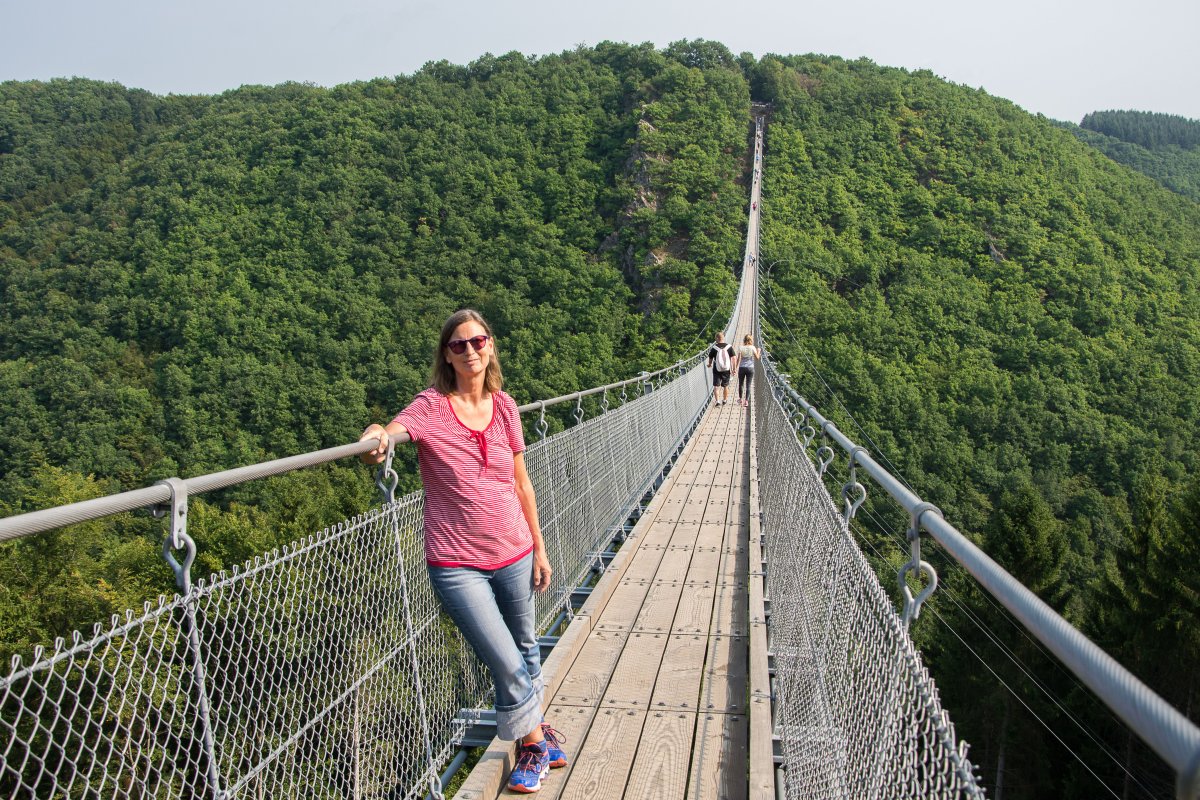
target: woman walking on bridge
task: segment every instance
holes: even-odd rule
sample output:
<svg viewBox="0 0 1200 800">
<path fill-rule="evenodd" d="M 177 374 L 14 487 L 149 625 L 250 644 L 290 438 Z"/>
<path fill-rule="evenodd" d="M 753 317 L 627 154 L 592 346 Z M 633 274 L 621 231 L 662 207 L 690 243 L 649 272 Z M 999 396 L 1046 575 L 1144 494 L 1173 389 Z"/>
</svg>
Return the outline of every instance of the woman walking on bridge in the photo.
<svg viewBox="0 0 1200 800">
<path fill-rule="evenodd" d="M 370 424 L 359 440 L 378 439 L 380 445 L 362 459 L 377 464 L 385 457 L 390 437 L 407 433 L 417 445 L 419 467 L 425 489 L 424 550 L 431 582 L 444 608 L 494 677 L 498 738 L 518 741 L 518 759 L 509 781 L 510 790 L 529 793 L 538 791 L 549 768 L 567 764 L 559 733 L 542 720 L 543 683 L 532 593 L 547 590 L 552 572 L 539 524 L 534 492 L 523 458 L 525 447 L 517 405 L 502 389 L 503 380 L 492 331 L 479 313 L 465 308 L 448 317 L 432 359 L 431 387 L 423 391 L 387 425 Z"/>
<path fill-rule="evenodd" d="M 737 353 L 738 373 L 738 392 L 740 405 L 748 407 L 756 360 L 761 358 L 761 351 L 754 344 L 752 334 L 745 334 L 743 346 L 739 346 Z"/>
</svg>

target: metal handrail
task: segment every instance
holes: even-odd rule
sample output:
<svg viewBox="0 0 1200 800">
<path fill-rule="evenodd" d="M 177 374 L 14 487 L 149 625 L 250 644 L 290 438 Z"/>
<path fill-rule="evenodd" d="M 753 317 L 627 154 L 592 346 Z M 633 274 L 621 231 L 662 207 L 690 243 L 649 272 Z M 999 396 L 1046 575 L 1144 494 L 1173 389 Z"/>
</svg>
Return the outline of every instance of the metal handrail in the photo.
<svg viewBox="0 0 1200 800">
<path fill-rule="evenodd" d="M 0 543 L 66 526 L 143 508 L 164 505 L 172 502 L 171 488 L 163 483 L 147 487 L 0 519 Z M 377 447 L 377 440 L 371 439 L 181 480 L 189 496 L 203 493 L 367 453 Z M 703 353 L 682 359 L 667 367 L 611 384 L 519 406 L 518 411 L 524 413 L 567 402 L 575 402 L 585 397 L 635 384 L 641 384 L 671 372 L 689 368 Z M 396 443 L 412 441 L 406 436 L 391 438 Z"/>
<path fill-rule="evenodd" d="M 171 488 L 164 484 L 156 484 L 149 487 L 0 519 L 0 543 L 37 533 L 146 507 L 168 504 L 172 498 Z M 377 447 L 377 440 L 365 440 L 349 444 L 191 478 L 182 481 L 189 495 L 208 492 L 247 482 L 370 452 Z M 407 437 L 393 437 L 394 442 L 410 441 Z"/>
<path fill-rule="evenodd" d="M 642 373 L 635 377 L 597 387 L 571 393 L 546 400 L 533 402 L 518 406 L 518 412 L 523 414 L 532 411 L 537 411 L 566 402 L 576 402 L 583 398 L 609 391 L 613 391 L 635 384 L 641 384 L 675 370 L 684 370 L 692 367 L 697 360 L 703 356 L 703 350 L 700 353 L 681 359 L 673 364 L 653 372 Z"/>
</svg>

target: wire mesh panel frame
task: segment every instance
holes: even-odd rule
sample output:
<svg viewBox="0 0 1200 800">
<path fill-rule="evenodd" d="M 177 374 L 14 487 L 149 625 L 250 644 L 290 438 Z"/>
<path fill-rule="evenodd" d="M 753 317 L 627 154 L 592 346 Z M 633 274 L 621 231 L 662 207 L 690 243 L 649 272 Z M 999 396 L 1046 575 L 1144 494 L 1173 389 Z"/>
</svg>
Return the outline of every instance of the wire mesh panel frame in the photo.
<svg viewBox="0 0 1200 800">
<path fill-rule="evenodd" d="M 368 798 L 419 798 L 437 789 L 437 774 L 464 734 L 459 711 L 488 703 L 492 682 L 453 626 L 444 621 L 426 574 L 421 544 L 422 495 L 412 494 L 194 585 L 186 595 L 165 598 L 36 652 L 28 666 L 15 659 L 8 676 L 0 680 L 0 798 Z M 550 591 L 538 597 L 538 620 L 543 629 L 553 620 L 646 491 L 652 488 L 705 409 L 709 390 L 700 358 L 689 367 L 646 384 L 643 395 L 527 448 L 526 462 L 539 499 L 540 519 L 556 572 Z"/>
<path fill-rule="evenodd" d="M 776 733 L 783 753 L 785 797 L 791 798 L 954 798 L 983 796 L 966 755 L 967 744 L 958 742 L 933 682 L 886 595 L 813 466 L 768 381 L 758 381 L 755 387 L 759 415 L 757 444 L 767 596 L 770 600 L 769 646 L 774 659 L 774 708 Z"/>
</svg>

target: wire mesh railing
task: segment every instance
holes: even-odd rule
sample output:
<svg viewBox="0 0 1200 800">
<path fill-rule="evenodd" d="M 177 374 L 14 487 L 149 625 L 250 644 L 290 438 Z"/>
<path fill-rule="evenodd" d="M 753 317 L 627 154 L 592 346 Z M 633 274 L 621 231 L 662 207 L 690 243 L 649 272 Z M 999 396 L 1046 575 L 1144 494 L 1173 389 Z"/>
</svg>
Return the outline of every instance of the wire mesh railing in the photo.
<svg viewBox="0 0 1200 800">
<path fill-rule="evenodd" d="M 468 723 L 461 711 L 488 704 L 491 681 L 452 625 L 444 622 L 428 580 L 421 549 L 422 495 L 415 492 L 195 585 L 34 653 L 28 665 L 17 658 L 0 684 L 0 798 L 414 798 L 440 794 L 440 768 L 449 760 Z M 542 528 L 556 566 L 552 588 L 537 600 L 541 629 L 570 610 L 571 593 L 592 569 L 601 568 L 600 555 L 694 429 L 709 394 L 700 357 L 632 383 L 636 393 L 619 406 L 529 446 L 525 460 L 538 497 Z"/>
<path fill-rule="evenodd" d="M 902 604 L 899 620 L 904 631 L 919 612 L 922 604 L 938 587 L 937 571 L 921 557 L 921 534 L 927 533 L 1001 605 L 1037 640 L 1058 658 L 1064 666 L 1176 772 L 1175 797 L 1185 800 L 1200 798 L 1200 729 L 1080 632 L 943 518 L 941 510 L 917 496 L 907 484 L 883 468 L 864 447 L 858 446 L 793 389 L 769 357 L 764 359 L 765 372 L 773 391 L 770 407 L 783 413 L 776 425 L 801 453 L 820 436 L 816 468 L 804 455 L 805 466 L 824 476 L 835 456 L 834 445 L 848 457 L 848 480 L 842 487 L 842 506 L 837 516 L 847 525 L 867 493 L 857 479 L 858 472 L 868 477 L 909 515 L 907 540 L 910 556 L 897 575 Z M 763 341 L 761 316 L 756 313 L 759 339 Z M 911 583 L 914 579 L 921 588 L 914 594 Z M 832 504 L 829 493 L 823 489 L 820 494 Z"/>
<path fill-rule="evenodd" d="M 755 383 L 756 431 L 767 596 L 770 601 L 769 647 L 773 656 L 775 725 L 784 765 L 783 795 L 789 798 L 954 798 L 983 796 L 966 755 L 966 744 L 959 743 L 933 683 L 889 599 L 849 531 L 847 522 L 832 501 L 769 380 Z"/>
</svg>

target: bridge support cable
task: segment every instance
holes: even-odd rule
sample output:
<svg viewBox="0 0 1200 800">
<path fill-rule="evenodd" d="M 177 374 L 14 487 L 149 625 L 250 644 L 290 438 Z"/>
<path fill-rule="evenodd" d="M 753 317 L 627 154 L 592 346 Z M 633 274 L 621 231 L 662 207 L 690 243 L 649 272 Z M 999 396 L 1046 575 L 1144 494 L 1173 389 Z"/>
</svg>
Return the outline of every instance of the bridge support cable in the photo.
<svg viewBox="0 0 1200 800">
<path fill-rule="evenodd" d="M 920 532 L 928 533 L 1004 607 L 1177 773 L 1176 796 L 1179 800 L 1200 799 L 1200 729 L 1054 611 L 944 519 L 939 509 L 924 501 L 851 440 L 794 389 L 767 354 L 758 316 L 759 341 L 764 343 L 764 360 L 768 380 L 756 389 L 768 409 L 777 413 L 774 429 L 759 436 L 760 449 L 773 437 L 782 437 L 790 448 L 794 443 L 806 466 L 813 467 L 805 450 L 815 436 L 804 432 L 818 430 L 852 459 L 851 464 L 864 471 L 911 516 L 908 538 L 912 555 L 898 575 L 905 602 L 901 623 L 902 637 L 907 642 L 907 625 L 919 613 L 920 603 L 936 589 L 937 579 L 934 569 L 920 558 Z M 925 575 L 925 587 L 914 597 L 905 576 L 914 570 Z M 796 510 L 779 511 L 785 519 Z M 812 468 L 819 486 L 821 475 Z M 830 497 L 821 486 L 824 498 Z M 926 688 L 932 692 L 931 679 Z"/>
</svg>

